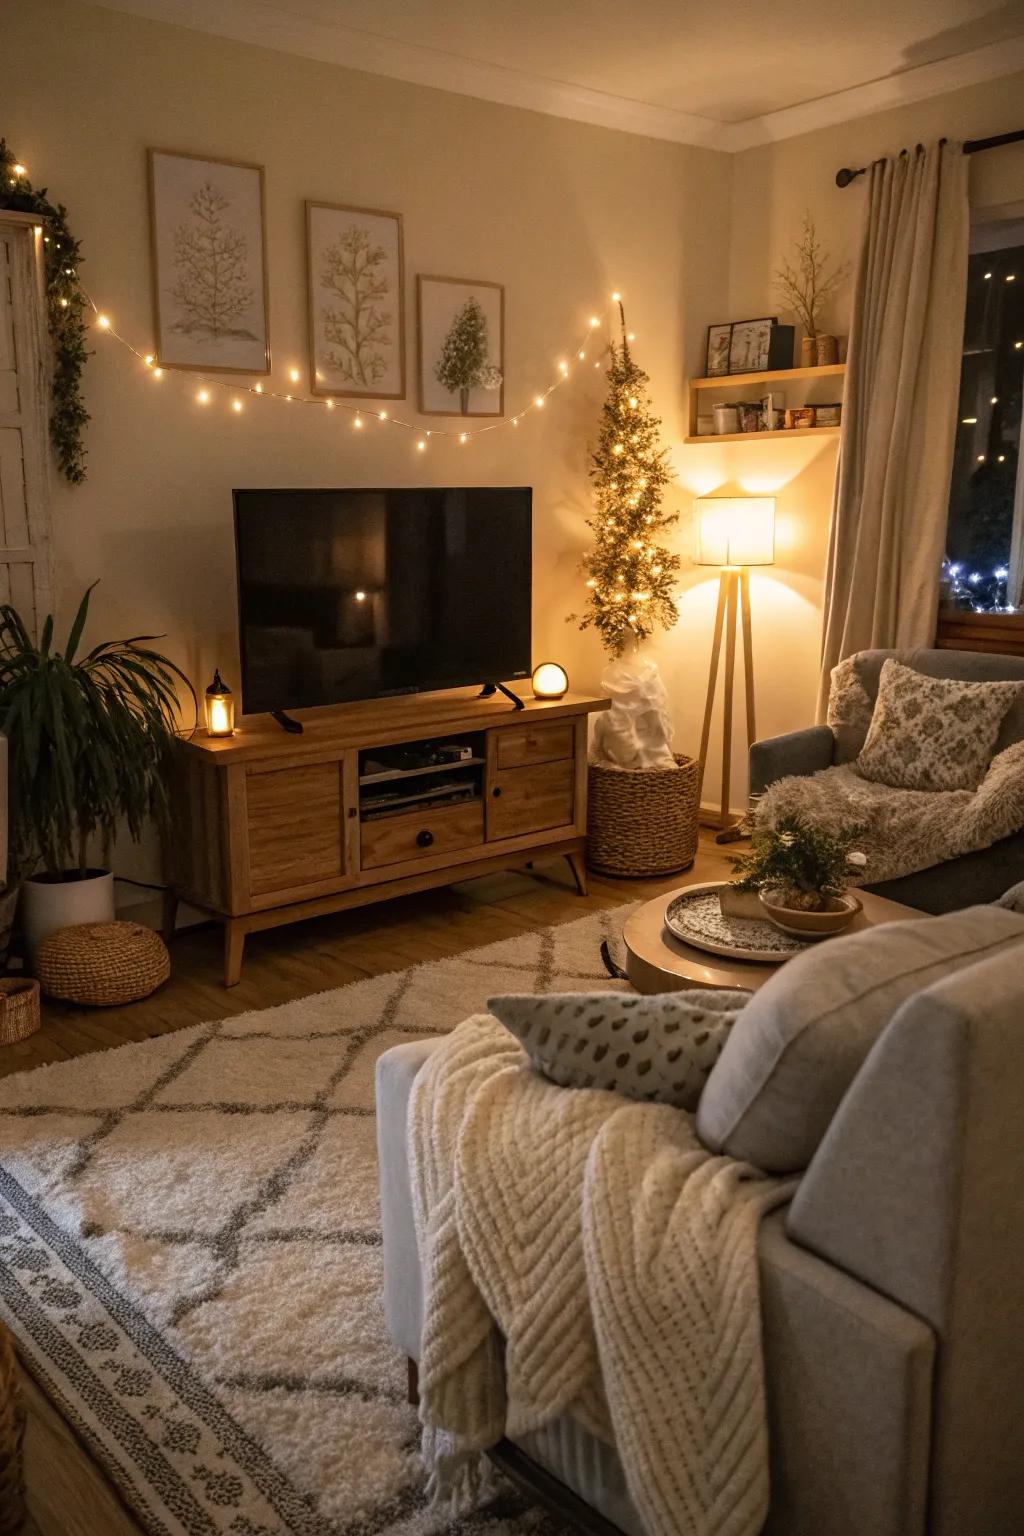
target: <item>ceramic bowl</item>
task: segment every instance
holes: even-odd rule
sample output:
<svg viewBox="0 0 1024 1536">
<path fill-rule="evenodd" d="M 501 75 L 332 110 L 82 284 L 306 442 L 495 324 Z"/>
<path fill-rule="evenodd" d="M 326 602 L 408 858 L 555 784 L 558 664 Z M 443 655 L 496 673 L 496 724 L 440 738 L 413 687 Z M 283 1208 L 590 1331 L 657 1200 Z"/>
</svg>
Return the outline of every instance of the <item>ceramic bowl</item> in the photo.
<svg viewBox="0 0 1024 1536">
<path fill-rule="evenodd" d="M 779 904 L 771 898 L 776 893 L 760 893 L 760 904 L 764 913 L 776 927 L 788 935 L 807 941 L 824 938 L 844 931 L 862 909 L 862 902 L 853 892 L 846 892 L 843 896 L 830 898 L 830 909 L 825 911 L 808 911 L 793 909 Z"/>
</svg>

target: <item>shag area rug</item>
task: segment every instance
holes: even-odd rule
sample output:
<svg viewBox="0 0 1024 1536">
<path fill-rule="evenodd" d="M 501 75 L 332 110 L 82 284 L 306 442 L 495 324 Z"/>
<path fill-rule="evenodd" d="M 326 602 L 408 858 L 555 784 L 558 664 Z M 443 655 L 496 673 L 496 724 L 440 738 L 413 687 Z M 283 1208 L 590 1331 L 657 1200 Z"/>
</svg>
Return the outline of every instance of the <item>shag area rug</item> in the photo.
<svg viewBox="0 0 1024 1536">
<path fill-rule="evenodd" d="M 603 938 L 617 938 L 630 907 L 619 909 L 289 1003 L 32 1071 L 0 1082 L 0 1306 L 28 1368 L 88 1446 L 146 1531 L 168 1536 L 425 1536 L 452 1526 L 426 1506 L 416 1413 L 406 1402 L 405 1370 L 384 1329 L 373 1088 L 376 1057 L 403 1039 L 448 1031 L 497 992 L 601 989 L 609 983 L 598 952 Z M 553 1523 L 511 1489 L 456 1527 L 489 1535 L 554 1531 Z"/>
</svg>

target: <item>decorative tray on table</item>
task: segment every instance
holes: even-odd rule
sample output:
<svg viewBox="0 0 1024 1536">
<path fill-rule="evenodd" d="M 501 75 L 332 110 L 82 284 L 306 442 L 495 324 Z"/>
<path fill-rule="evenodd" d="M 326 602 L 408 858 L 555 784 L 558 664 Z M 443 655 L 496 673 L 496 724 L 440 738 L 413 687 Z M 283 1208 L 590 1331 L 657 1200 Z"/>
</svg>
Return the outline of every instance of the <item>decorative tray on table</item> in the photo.
<svg viewBox="0 0 1024 1536">
<path fill-rule="evenodd" d="M 809 943 L 785 934 L 766 918 L 724 915 L 720 908 L 719 891 L 730 882 L 714 882 L 693 885 L 678 893 L 668 904 L 665 915 L 666 926 L 671 934 L 686 944 L 714 954 L 769 964 L 782 962 L 810 947 Z"/>
</svg>

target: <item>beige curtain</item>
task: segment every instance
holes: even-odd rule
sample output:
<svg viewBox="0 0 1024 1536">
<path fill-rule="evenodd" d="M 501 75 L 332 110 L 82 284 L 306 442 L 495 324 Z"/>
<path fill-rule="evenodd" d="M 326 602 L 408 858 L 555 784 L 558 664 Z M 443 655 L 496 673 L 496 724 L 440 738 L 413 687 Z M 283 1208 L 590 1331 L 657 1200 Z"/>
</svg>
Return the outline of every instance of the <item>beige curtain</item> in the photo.
<svg viewBox="0 0 1024 1536">
<path fill-rule="evenodd" d="M 819 713 L 823 718 L 831 669 L 845 656 L 870 647 L 930 645 L 934 638 L 959 393 L 969 233 L 966 160 L 960 143 L 947 141 L 875 163 L 868 172 L 867 211 L 857 272 L 846 382 L 842 435 L 828 554 Z"/>
</svg>

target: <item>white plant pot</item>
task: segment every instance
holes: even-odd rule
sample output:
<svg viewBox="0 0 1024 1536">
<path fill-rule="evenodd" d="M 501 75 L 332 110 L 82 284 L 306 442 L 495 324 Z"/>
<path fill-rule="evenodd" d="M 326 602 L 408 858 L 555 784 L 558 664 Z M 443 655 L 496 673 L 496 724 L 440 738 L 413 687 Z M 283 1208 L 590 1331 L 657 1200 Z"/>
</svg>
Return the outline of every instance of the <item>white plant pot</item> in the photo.
<svg viewBox="0 0 1024 1536">
<path fill-rule="evenodd" d="M 115 916 L 113 874 L 107 871 L 89 869 L 84 878 L 62 880 L 43 874 L 34 875 L 23 882 L 22 920 L 29 957 L 33 960 L 39 944 L 53 932 L 66 927 L 84 923 L 113 921 Z"/>
</svg>

